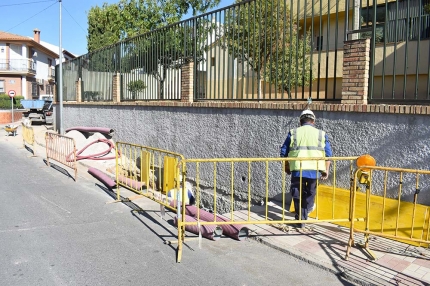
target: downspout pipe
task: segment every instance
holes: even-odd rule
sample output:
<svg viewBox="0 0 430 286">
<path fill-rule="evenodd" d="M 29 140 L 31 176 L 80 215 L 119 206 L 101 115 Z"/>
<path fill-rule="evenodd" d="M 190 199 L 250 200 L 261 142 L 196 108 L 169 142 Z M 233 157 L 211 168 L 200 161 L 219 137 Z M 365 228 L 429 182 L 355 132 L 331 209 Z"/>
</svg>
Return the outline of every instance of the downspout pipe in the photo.
<svg viewBox="0 0 430 286">
<path fill-rule="evenodd" d="M 66 133 L 70 131 L 74 130 L 82 132 L 93 132 L 91 133 L 97 132 L 108 135 L 112 137 L 114 133 L 114 129 L 107 128 L 101 127 L 84 127 L 78 126 L 80 127 L 74 127 L 66 129 Z"/>
<path fill-rule="evenodd" d="M 224 224 L 220 225 L 225 235 L 235 239 L 241 241 L 248 237 L 249 233 L 249 229 L 239 224 Z M 199 211 L 199 219 L 204 221 L 211 222 L 215 221 L 214 214 L 208 212 L 201 209 Z M 198 210 L 196 206 L 192 205 L 185 206 L 185 214 L 197 219 L 198 212 L 197 214 Z M 217 215 L 216 218 L 217 221 L 228 222 L 231 220 L 221 215 Z"/>
</svg>

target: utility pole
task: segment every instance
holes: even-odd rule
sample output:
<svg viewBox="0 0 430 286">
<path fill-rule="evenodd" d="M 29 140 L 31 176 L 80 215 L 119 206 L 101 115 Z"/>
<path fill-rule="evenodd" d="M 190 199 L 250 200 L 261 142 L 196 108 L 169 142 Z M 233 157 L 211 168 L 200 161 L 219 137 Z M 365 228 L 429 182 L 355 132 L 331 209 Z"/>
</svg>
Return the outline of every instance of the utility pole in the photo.
<svg viewBox="0 0 430 286">
<path fill-rule="evenodd" d="M 62 0 L 59 0 L 59 77 L 58 84 L 59 108 L 58 113 L 59 111 L 59 122 L 60 120 L 59 129 L 59 134 L 63 135 L 64 134 L 63 125 L 63 89 L 62 78 L 63 74 L 62 65 L 63 58 L 62 47 Z"/>
</svg>

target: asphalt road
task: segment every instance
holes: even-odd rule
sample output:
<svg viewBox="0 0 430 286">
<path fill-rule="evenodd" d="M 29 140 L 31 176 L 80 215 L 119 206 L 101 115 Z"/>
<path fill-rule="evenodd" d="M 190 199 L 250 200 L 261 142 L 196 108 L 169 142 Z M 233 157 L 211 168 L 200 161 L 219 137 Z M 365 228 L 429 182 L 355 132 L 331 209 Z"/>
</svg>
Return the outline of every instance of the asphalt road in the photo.
<svg viewBox="0 0 430 286">
<path fill-rule="evenodd" d="M 42 157 L 31 157 L 28 151 L 2 139 L 0 145 L 0 285 L 206 285 L 353 285 L 330 273 L 261 244 L 251 239 L 239 242 L 226 237 L 214 242 L 204 239 L 200 250 L 197 240 L 190 240 L 184 248 L 181 264 L 175 262 L 175 246 L 163 244 L 164 240 L 175 240 L 176 229 L 169 222 L 174 214 L 168 214 L 165 220 L 160 220 L 159 206 L 147 199 L 140 199 L 134 203 L 112 203 L 111 193 L 103 187 L 93 178 L 81 171 L 77 182 L 58 170 L 46 166 Z M 138 205 L 146 210 L 142 213 L 131 212 Z"/>
</svg>

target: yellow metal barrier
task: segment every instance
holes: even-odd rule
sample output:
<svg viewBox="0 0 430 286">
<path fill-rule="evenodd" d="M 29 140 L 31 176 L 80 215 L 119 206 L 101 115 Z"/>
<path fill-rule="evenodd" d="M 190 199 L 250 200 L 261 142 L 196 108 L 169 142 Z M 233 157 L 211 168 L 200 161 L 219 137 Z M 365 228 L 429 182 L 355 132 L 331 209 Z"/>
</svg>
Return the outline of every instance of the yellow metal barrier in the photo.
<svg viewBox="0 0 430 286">
<path fill-rule="evenodd" d="M 376 257 L 369 248 L 369 239 L 370 235 L 374 235 L 397 240 L 407 243 L 420 246 L 424 245 L 428 247 L 430 243 L 429 237 L 430 231 L 430 214 L 429 207 L 417 204 L 420 191 L 420 181 L 428 182 L 430 177 L 430 171 L 409 169 L 364 166 L 356 170 L 354 176 L 352 217 L 360 216 L 364 216 L 366 219 L 362 222 L 351 221 L 350 234 L 346 255 L 346 259 L 348 259 L 351 248 L 354 244 L 354 233 L 364 233 L 364 243 L 360 246 L 366 249 L 371 256 L 376 260 Z M 411 202 L 406 201 L 405 195 L 413 196 Z M 365 188 L 365 193 L 356 192 L 361 188 Z M 388 193 L 394 198 L 389 198 L 387 194 Z"/>
<path fill-rule="evenodd" d="M 121 201 L 120 189 L 119 186 L 123 186 L 139 195 L 146 197 L 175 212 L 177 209 L 170 202 L 175 198 L 169 198 L 168 195 L 169 190 L 175 189 L 179 183 L 178 161 L 184 160 L 183 155 L 176 153 L 151 147 L 121 142 L 117 142 L 116 145 L 117 150 L 116 161 L 117 201 Z"/>
<path fill-rule="evenodd" d="M 52 159 L 64 165 L 73 169 L 74 171 L 74 176 L 75 182 L 77 179 L 77 174 L 76 151 L 76 144 L 74 139 L 66 136 L 51 132 L 45 132 L 47 163 L 49 167 L 50 165 L 49 159 Z"/>
<path fill-rule="evenodd" d="M 34 131 L 32 127 L 22 124 L 22 128 L 23 144 L 24 149 L 26 145 L 26 144 L 31 146 L 33 151 L 33 154 L 35 154 L 34 145 L 35 140 L 34 137 Z"/>
<path fill-rule="evenodd" d="M 345 201 L 336 201 L 337 186 L 342 185 L 347 189 L 352 188 L 352 178 L 356 157 L 333 157 L 329 158 L 305 158 L 306 161 L 332 160 L 330 180 L 331 187 L 319 186 L 320 181 L 317 180 L 316 210 L 308 216 L 315 218 L 309 220 L 295 219 L 293 214 L 288 211 L 290 207 L 286 200 L 286 194 L 290 191 L 285 188 L 291 177 L 285 174 L 285 161 L 302 160 L 298 158 L 236 158 L 214 159 L 187 159 L 180 162 L 182 167 L 181 172 L 183 180 L 182 189 L 182 197 L 186 196 L 185 181 L 185 175 L 190 180 L 195 182 L 195 190 L 197 213 L 193 222 L 186 221 L 186 209 L 185 200 L 183 200 L 178 221 L 178 263 L 182 259 L 182 245 L 185 239 L 184 233 L 186 226 L 221 225 L 275 224 L 285 226 L 295 223 L 307 223 L 330 222 L 343 224 L 349 227 L 353 212 L 350 208 L 353 198 L 350 191 Z M 200 207 L 210 207 L 213 215 L 213 221 L 205 221 L 200 218 Z M 278 205 L 269 202 L 270 198 L 280 193 L 283 201 Z M 319 206 L 323 199 L 330 209 L 320 210 Z M 344 209 L 344 213 L 337 211 L 337 207 Z M 302 198 L 300 185 L 300 209 Z M 357 220 L 363 220 L 363 218 L 353 218 Z M 222 208 L 218 205 L 223 201 Z M 342 172 L 340 177 L 337 175 Z"/>
</svg>

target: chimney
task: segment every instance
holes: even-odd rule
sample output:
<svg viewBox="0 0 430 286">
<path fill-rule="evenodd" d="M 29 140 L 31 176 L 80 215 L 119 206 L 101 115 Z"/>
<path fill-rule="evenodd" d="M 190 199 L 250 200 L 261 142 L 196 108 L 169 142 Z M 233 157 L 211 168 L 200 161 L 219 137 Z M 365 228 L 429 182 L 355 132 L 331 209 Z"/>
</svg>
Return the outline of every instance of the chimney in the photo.
<svg viewBox="0 0 430 286">
<path fill-rule="evenodd" d="M 36 29 L 33 30 L 34 34 L 34 41 L 37 41 L 35 42 L 40 43 L 40 30 L 36 28 Z"/>
</svg>

